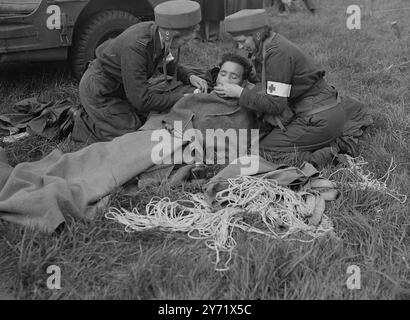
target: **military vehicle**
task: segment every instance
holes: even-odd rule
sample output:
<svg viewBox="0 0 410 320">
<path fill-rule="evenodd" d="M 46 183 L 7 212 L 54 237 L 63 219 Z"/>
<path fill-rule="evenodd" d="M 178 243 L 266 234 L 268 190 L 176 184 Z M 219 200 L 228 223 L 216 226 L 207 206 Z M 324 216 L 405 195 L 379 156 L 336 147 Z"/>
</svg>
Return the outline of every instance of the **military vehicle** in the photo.
<svg viewBox="0 0 410 320">
<path fill-rule="evenodd" d="M 167 0 L 0 0 L 0 63 L 31 61 L 45 61 L 68 60 L 71 64 L 72 70 L 75 77 L 80 78 L 88 61 L 93 59 L 96 47 L 106 40 L 117 35 L 131 25 L 139 22 L 153 19 L 153 8 L 158 4 Z"/>
</svg>

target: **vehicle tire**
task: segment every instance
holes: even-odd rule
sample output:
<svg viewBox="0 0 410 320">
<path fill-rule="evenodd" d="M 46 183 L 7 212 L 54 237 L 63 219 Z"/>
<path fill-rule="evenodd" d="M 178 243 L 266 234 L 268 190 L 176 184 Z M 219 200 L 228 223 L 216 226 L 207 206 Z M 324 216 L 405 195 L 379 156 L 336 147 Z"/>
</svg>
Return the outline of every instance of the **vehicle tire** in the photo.
<svg viewBox="0 0 410 320">
<path fill-rule="evenodd" d="M 130 26 L 141 21 L 130 13 L 124 11 L 112 10 L 108 10 L 96 14 L 85 24 L 78 29 L 73 39 L 73 44 L 70 51 L 70 57 L 73 74 L 78 80 L 81 79 L 83 73 L 89 61 L 93 60 L 95 56 L 95 49 L 102 43 L 110 38 L 115 37 Z"/>
</svg>

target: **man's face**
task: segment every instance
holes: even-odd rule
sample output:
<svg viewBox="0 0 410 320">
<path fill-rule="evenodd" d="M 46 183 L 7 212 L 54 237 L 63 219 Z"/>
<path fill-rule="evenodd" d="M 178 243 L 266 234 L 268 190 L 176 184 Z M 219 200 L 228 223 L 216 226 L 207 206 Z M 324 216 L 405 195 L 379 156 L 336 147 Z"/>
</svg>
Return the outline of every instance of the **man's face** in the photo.
<svg viewBox="0 0 410 320">
<path fill-rule="evenodd" d="M 244 68 L 239 64 L 234 62 L 226 61 L 221 67 L 217 77 L 216 84 L 219 85 L 223 83 L 236 84 L 242 86 L 242 85 L 244 81 L 243 80 Z"/>
<path fill-rule="evenodd" d="M 256 45 L 254 40 L 252 36 L 251 36 L 239 35 L 241 36 L 237 36 L 233 37 L 233 40 L 238 44 L 238 48 L 241 50 L 244 50 L 248 52 L 248 53 L 252 53 L 256 52 Z"/>
</svg>

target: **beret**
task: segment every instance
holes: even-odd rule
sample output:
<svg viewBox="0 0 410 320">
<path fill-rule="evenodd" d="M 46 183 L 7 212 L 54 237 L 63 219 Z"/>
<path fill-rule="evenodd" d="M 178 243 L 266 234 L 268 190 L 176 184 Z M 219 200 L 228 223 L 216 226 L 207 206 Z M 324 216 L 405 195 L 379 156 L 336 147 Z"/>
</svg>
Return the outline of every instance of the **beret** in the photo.
<svg viewBox="0 0 410 320">
<path fill-rule="evenodd" d="M 264 9 L 244 9 L 226 17 L 224 22 L 225 24 L 225 31 L 232 34 L 240 34 L 249 33 L 255 30 L 263 28 L 269 25 L 269 21 L 267 13 Z"/>
<path fill-rule="evenodd" d="M 158 26 L 164 29 L 174 30 L 183 29 L 189 28 L 194 26 L 201 22 L 201 11 L 199 3 L 193 1 L 185 0 L 174 0 L 170 1 L 166 1 L 158 5 L 154 9 L 155 21 Z"/>
</svg>

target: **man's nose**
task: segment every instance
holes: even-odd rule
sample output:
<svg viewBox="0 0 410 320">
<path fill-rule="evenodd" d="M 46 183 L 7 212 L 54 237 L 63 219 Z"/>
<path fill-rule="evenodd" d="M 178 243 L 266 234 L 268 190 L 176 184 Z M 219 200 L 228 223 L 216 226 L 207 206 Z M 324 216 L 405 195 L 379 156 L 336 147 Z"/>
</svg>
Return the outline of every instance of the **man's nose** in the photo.
<svg viewBox="0 0 410 320">
<path fill-rule="evenodd" d="M 227 77 L 224 77 L 222 76 L 218 78 L 217 83 L 218 84 L 222 84 L 228 82 L 228 81 Z"/>
</svg>

